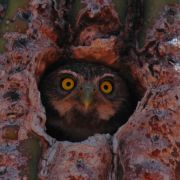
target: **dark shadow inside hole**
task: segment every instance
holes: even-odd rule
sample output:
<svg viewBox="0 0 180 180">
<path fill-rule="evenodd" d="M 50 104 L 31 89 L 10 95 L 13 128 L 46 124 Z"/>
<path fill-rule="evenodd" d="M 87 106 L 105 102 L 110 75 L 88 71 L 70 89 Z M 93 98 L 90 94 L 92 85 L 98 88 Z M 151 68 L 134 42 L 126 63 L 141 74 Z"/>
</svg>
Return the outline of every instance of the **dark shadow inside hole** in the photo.
<svg viewBox="0 0 180 180">
<path fill-rule="evenodd" d="M 123 75 L 122 71 L 118 71 L 103 65 L 93 63 L 83 62 L 79 62 L 72 60 L 64 60 L 54 64 L 48 68 L 42 77 L 39 84 L 39 90 L 40 88 L 42 102 L 46 110 L 47 121 L 46 124 L 47 133 L 58 140 L 66 140 L 76 142 L 84 140 L 93 135 L 98 133 L 103 134 L 108 133 L 112 135 L 117 131 L 119 127 L 126 123 L 133 112 L 139 99 L 139 96 L 135 89 L 133 81 L 129 75 Z M 110 73 L 111 70 L 116 76 L 121 77 L 122 83 L 117 80 L 106 77 L 105 76 L 105 80 L 114 83 L 113 88 L 112 94 L 103 94 L 102 96 L 102 92 L 99 88 L 94 91 L 94 85 L 92 92 L 91 92 L 90 87 L 83 87 L 79 85 L 81 77 L 83 74 L 86 80 L 82 81 L 81 84 L 88 84 L 92 85 L 95 81 L 91 81 L 91 75 L 93 79 L 98 77 L 104 81 L 103 76 L 105 72 Z M 66 92 L 61 86 L 62 80 L 60 80 L 65 78 L 72 78 L 75 82 L 74 89 Z M 92 93 L 93 99 L 91 99 L 91 103 L 90 108 L 86 110 L 81 98 L 88 98 L 81 95 L 83 91 L 87 96 L 88 93 Z M 60 67 L 61 71 L 66 72 L 59 75 L 57 71 Z M 108 87 L 104 86 L 106 93 Z M 76 72 L 71 75 L 71 70 Z M 101 86 L 96 85 L 97 89 Z M 90 71 L 87 69 L 89 68 L 93 69 Z M 118 103 L 121 101 L 120 98 L 122 99 L 122 103 Z M 102 82 L 98 79 L 98 83 Z M 124 89 L 124 81 L 126 85 Z M 125 94 L 123 98 L 122 92 Z M 76 77 L 73 77 L 75 73 Z M 63 74 L 63 78 L 61 76 Z"/>
</svg>

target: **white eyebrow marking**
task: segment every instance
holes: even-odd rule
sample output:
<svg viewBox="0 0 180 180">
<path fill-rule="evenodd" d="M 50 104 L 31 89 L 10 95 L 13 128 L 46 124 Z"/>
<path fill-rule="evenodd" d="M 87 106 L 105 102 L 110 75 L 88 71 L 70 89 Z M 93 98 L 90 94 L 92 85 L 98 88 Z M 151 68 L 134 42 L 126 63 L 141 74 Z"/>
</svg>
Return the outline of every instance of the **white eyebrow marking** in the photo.
<svg viewBox="0 0 180 180">
<path fill-rule="evenodd" d="M 109 73 L 105 73 L 101 78 L 103 78 L 107 76 L 110 77 L 114 77 L 114 74 Z"/>
<path fill-rule="evenodd" d="M 70 74 L 76 77 L 79 75 L 75 72 L 70 70 L 62 70 L 62 71 L 57 74 Z"/>
<path fill-rule="evenodd" d="M 100 81 L 100 79 L 102 79 L 106 77 L 115 77 L 115 75 L 110 73 L 106 73 L 104 74 L 100 77 L 97 77 L 94 82 L 96 83 Z"/>
</svg>

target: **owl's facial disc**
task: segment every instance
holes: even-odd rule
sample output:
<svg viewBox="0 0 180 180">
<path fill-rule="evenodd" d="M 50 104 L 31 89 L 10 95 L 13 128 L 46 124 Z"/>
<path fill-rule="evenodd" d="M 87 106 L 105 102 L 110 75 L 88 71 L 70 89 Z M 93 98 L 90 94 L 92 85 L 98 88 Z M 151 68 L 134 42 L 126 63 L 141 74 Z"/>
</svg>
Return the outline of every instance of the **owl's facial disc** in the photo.
<svg viewBox="0 0 180 180">
<path fill-rule="evenodd" d="M 78 77 L 74 77 L 74 74 L 71 74 L 63 73 L 60 80 L 61 88 L 63 91 L 67 92 L 67 99 L 77 99 L 77 104 L 80 103 L 83 111 L 87 113 L 90 109 L 95 108 L 95 106 L 97 99 L 104 98 L 97 95 L 98 94 L 102 96 L 107 100 L 108 96 L 109 98 L 113 92 L 114 87 L 113 84 L 113 76 L 108 74 L 108 76 L 102 76 L 102 78 L 100 79 L 98 78 L 94 80 L 88 79 L 90 80 L 86 80 L 82 77 L 76 78 Z"/>
</svg>

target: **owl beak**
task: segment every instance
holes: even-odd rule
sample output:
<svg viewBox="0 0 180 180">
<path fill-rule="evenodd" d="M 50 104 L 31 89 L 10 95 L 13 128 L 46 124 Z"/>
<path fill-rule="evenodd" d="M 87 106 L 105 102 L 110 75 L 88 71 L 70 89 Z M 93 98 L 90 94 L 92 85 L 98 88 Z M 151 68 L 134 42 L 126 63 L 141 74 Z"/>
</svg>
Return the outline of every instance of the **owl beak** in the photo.
<svg viewBox="0 0 180 180">
<path fill-rule="evenodd" d="M 86 95 L 85 93 L 83 99 L 82 97 L 82 102 L 85 108 L 85 110 L 89 109 L 90 105 L 91 107 L 92 101 L 92 94 L 87 93 Z"/>
<path fill-rule="evenodd" d="M 82 92 L 81 99 L 82 103 L 84 106 L 85 110 L 88 110 L 91 105 L 93 101 L 93 86 L 92 88 L 88 86 L 85 86 L 84 90 L 83 88 L 83 94 Z"/>
<path fill-rule="evenodd" d="M 85 110 L 87 110 L 91 104 L 92 103 L 88 100 L 85 100 L 84 103 Z"/>
</svg>

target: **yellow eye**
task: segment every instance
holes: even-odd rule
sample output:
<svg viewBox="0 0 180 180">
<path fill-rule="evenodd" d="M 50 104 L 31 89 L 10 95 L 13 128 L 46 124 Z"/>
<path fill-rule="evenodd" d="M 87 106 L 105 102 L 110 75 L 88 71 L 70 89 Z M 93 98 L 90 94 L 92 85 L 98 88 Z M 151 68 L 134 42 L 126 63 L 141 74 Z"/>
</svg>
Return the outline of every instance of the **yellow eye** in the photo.
<svg viewBox="0 0 180 180">
<path fill-rule="evenodd" d="M 100 85 L 100 90 L 105 94 L 110 94 L 112 92 L 113 88 L 112 83 L 109 81 L 103 81 Z"/>
<path fill-rule="evenodd" d="M 74 80 L 71 78 L 65 78 L 62 82 L 62 88 L 67 91 L 72 90 L 74 88 L 75 84 Z"/>
</svg>

